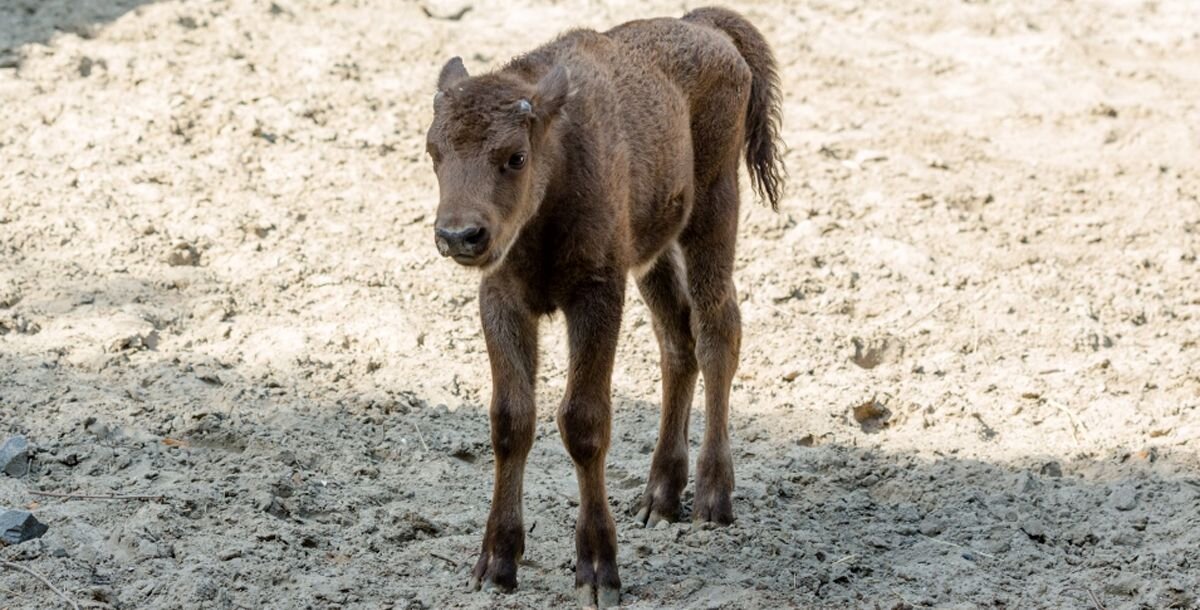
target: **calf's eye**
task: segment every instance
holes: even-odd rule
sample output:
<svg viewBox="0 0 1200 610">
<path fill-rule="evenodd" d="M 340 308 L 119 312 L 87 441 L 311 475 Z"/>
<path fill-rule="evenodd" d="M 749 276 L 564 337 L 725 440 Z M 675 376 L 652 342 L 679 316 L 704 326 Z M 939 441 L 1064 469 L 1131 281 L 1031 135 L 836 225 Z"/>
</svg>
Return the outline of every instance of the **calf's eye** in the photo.
<svg viewBox="0 0 1200 610">
<path fill-rule="evenodd" d="M 512 170 L 518 170 L 524 167 L 527 161 L 527 157 L 525 153 L 519 152 L 512 155 L 508 160 L 505 167 Z"/>
</svg>

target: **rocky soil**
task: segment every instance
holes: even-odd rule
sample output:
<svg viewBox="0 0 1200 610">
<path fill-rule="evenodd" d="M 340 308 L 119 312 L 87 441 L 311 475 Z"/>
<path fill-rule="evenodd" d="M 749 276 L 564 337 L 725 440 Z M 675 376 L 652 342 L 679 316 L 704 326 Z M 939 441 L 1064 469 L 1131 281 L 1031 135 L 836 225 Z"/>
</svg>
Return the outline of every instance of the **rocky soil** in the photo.
<svg viewBox="0 0 1200 610">
<path fill-rule="evenodd" d="M 436 189 L 423 145 L 437 69 L 453 54 L 481 72 L 571 26 L 608 27 L 631 17 L 680 14 L 694 3 L 567 0 L 419 4 L 378 0 L 0 0 L 0 441 L 22 434 L 30 443 L 25 465 L 0 474 L 0 509 L 28 510 L 50 529 L 40 538 L 0 549 L 1 560 L 37 571 L 85 608 L 545 608 L 571 603 L 575 485 L 552 415 L 565 383 L 561 318 L 544 324 L 538 437 L 527 475 L 525 517 L 530 530 L 518 593 L 466 592 L 491 493 L 487 365 L 477 319 L 474 275 L 438 258 L 430 233 Z M 768 0 L 733 4 L 762 27 L 778 52 L 784 81 L 790 193 L 778 215 L 745 199 L 737 273 L 746 333 L 732 416 L 738 522 L 721 530 L 684 523 L 644 530 L 632 518 L 656 435 L 659 365 L 646 310 L 631 289 L 614 387 L 616 416 L 608 479 L 618 524 L 624 599 L 632 608 L 1128 608 L 1200 607 L 1200 5 L 1188 0 L 1126 1 Z M 0 569 L 0 609 L 44 609 L 64 604 L 27 572 Z M 34 493 L 152 496 L 160 499 L 76 500 Z M 698 441 L 704 413 L 697 403 L 692 438 Z"/>
</svg>

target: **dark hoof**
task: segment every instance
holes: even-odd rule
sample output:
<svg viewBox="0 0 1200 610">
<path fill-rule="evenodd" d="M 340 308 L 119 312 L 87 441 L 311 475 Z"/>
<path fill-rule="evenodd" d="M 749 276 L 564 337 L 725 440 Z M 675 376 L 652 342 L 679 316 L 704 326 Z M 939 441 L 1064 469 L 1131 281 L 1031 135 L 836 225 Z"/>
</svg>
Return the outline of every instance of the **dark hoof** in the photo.
<svg viewBox="0 0 1200 610">
<path fill-rule="evenodd" d="M 648 488 L 643 497 L 641 507 L 635 518 L 638 523 L 651 528 L 661 522 L 672 523 L 678 521 L 681 511 L 679 494 L 667 492 L 661 487 L 654 491 Z"/>
<path fill-rule="evenodd" d="M 581 608 L 611 608 L 619 605 L 621 584 L 615 559 L 615 540 L 611 540 L 606 543 L 607 550 L 591 548 L 585 542 L 576 561 L 575 588 L 576 600 Z M 615 532 L 612 532 L 610 538 L 615 538 Z M 611 523 L 611 518 L 606 520 Z"/>
<path fill-rule="evenodd" d="M 517 582 L 516 574 L 517 570 L 517 560 L 499 557 L 493 554 L 484 552 L 481 556 L 474 567 L 470 584 L 470 589 L 474 591 L 494 589 L 506 593 L 516 590 Z"/>
<path fill-rule="evenodd" d="M 620 593 L 619 588 L 602 585 L 598 587 L 592 584 L 585 584 L 577 586 L 575 593 L 577 602 L 581 608 L 590 609 L 594 608 L 597 609 L 614 608 L 620 605 Z"/>
<path fill-rule="evenodd" d="M 732 524 L 735 520 L 732 505 L 731 492 L 725 491 L 701 492 L 697 494 L 692 517 L 694 522 L 709 522 L 723 526 Z"/>
</svg>

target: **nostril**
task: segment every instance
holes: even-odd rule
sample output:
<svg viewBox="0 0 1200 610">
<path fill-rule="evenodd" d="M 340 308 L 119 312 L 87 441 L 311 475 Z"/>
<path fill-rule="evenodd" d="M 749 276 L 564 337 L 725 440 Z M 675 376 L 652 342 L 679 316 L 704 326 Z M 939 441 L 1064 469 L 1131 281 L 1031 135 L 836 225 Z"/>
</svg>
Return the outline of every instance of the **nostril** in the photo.
<svg viewBox="0 0 1200 610">
<path fill-rule="evenodd" d="M 443 256 L 475 256 L 481 253 L 487 248 L 489 237 L 487 229 L 481 226 L 470 226 L 460 229 L 448 229 L 435 227 L 435 240 L 439 253 Z"/>
<path fill-rule="evenodd" d="M 479 245 L 486 241 L 487 235 L 487 230 L 482 227 L 473 227 L 463 231 L 462 240 L 467 244 L 473 246 Z"/>
</svg>

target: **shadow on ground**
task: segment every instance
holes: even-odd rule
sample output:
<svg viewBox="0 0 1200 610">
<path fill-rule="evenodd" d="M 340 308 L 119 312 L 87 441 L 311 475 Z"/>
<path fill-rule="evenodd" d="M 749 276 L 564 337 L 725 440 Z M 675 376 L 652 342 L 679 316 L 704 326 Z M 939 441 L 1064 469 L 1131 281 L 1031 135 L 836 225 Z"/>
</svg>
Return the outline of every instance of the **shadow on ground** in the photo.
<svg viewBox="0 0 1200 610">
<path fill-rule="evenodd" d="M 485 519 L 492 477 L 486 413 L 480 406 L 436 407 L 408 392 L 330 402 L 310 399 L 312 382 L 161 357 L 148 348 L 111 349 L 93 363 L 104 375 L 58 360 L 0 351 L 0 374 L 12 381 L 0 398 L 0 434 L 24 433 L 36 447 L 32 472 L 24 479 L 0 478 L 0 505 L 29 507 L 51 527 L 44 539 L 0 550 L 1 557 L 41 571 L 73 597 L 111 608 L 341 607 L 350 608 L 543 607 L 568 603 L 572 580 L 575 484 L 553 422 L 543 419 L 527 475 L 525 518 L 529 532 L 519 591 L 507 596 L 463 591 Z M 1161 450 L 1067 460 L 1044 455 L 1002 465 L 947 455 L 937 459 L 838 445 L 814 445 L 767 421 L 734 417 L 738 522 L 724 530 L 686 524 L 645 530 L 632 522 L 655 433 L 656 405 L 618 398 L 609 480 L 611 502 L 618 519 L 625 602 L 634 607 L 732 608 L 831 607 L 1089 607 L 1097 601 L 1109 607 L 1194 607 L 1200 582 L 1200 484 L 1194 454 Z M 8 608 L 45 608 L 57 602 L 42 585 L 23 574 L 5 571 L 0 577 Z M 164 502 L 71 501 L 33 496 L 32 491 L 163 495 Z"/>
<path fill-rule="evenodd" d="M 153 0 L 6 0 L 0 3 L 0 58 L 8 57 L 8 61 L 17 62 L 16 54 L 21 46 L 32 43 L 46 44 L 58 33 L 72 33 L 84 38 L 90 38 L 96 29 Z"/>
</svg>

